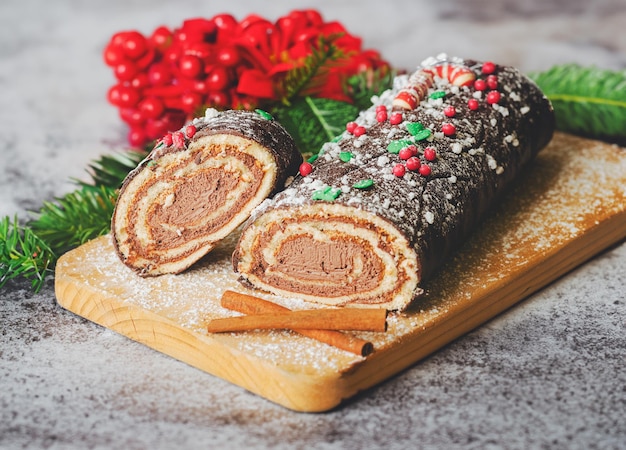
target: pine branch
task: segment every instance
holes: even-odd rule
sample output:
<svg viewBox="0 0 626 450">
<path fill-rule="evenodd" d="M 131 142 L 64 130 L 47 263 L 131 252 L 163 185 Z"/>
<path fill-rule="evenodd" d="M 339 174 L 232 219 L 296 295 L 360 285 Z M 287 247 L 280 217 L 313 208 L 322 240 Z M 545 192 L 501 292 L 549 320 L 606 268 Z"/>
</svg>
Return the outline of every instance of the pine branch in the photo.
<svg viewBox="0 0 626 450">
<path fill-rule="evenodd" d="M 358 107 L 349 103 L 319 98 L 305 97 L 296 99 L 290 107 L 284 107 L 276 109 L 272 113 L 293 137 L 300 151 L 305 154 L 316 154 L 323 144 L 332 140 L 344 131 L 345 124 L 355 118 L 359 111 Z"/>
<path fill-rule="evenodd" d="M 97 188 L 84 187 L 57 199 L 55 203 L 45 201 L 37 219 L 30 222 L 29 225 L 36 234 L 47 243 L 59 255 L 88 241 L 89 240 L 109 232 L 111 219 L 117 194 L 115 190 L 106 186 L 101 186 Z"/>
<path fill-rule="evenodd" d="M 52 272 L 51 268 L 57 257 L 47 244 L 29 228 L 20 226 L 16 216 L 12 222 L 8 216 L 0 220 L 0 289 L 9 281 L 19 277 L 30 279 L 33 290 L 37 292 L 41 289 L 46 276 Z"/>
<path fill-rule="evenodd" d="M 555 66 L 545 72 L 529 74 L 553 104 L 557 121 L 557 128 L 564 131 L 623 144 L 626 143 L 626 90 L 626 71 L 614 71 L 590 67 L 583 67 L 573 64 Z"/>
<path fill-rule="evenodd" d="M 390 69 L 384 67 L 379 69 L 360 72 L 347 80 L 347 91 L 360 111 L 369 108 L 372 104 L 372 96 L 379 95 L 384 91 L 392 87 L 394 77 L 396 76 L 396 72 Z"/>
<path fill-rule="evenodd" d="M 282 83 L 284 93 L 282 101 L 284 105 L 290 105 L 291 100 L 297 96 L 313 95 L 315 92 L 323 87 L 324 80 L 324 76 L 330 68 L 338 64 L 338 61 L 345 55 L 333 42 L 341 36 L 339 35 L 326 37 L 322 36 L 319 38 L 317 47 L 312 49 L 311 54 L 306 56 L 302 65 L 288 71 Z"/>
<path fill-rule="evenodd" d="M 87 183 L 77 180 L 73 180 L 78 184 L 84 187 L 95 188 L 102 186 L 108 187 L 114 189 L 119 188 L 127 174 L 139 164 L 148 154 L 149 150 L 141 151 L 130 151 L 123 153 L 118 153 L 111 155 L 105 155 L 89 164 L 88 169 L 92 179 L 92 183 Z"/>
</svg>

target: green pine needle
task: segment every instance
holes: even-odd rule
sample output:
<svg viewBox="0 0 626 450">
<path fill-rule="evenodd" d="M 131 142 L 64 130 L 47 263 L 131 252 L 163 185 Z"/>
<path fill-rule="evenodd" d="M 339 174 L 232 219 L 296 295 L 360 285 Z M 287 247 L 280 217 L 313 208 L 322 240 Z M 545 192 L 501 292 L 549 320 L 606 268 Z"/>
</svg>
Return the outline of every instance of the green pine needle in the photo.
<svg viewBox="0 0 626 450">
<path fill-rule="evenodd" d="M 340 35 L 334 36 L 320 37 L 317 45 L 308 56 L 306 56 L 302 65 L 294 68 L 287 72 L 285 77 L 282 82 L 283 96 L 282 102 L 286 105 L 290 105 L 292 99 L 298 96 L 306 96 L 313 95 L 323 87 L 324 80 L 324 76 L 331 67 L 338 64 L 343 56 L 343 52 L 333 43 Z"/>
<path fill-rule="evenodd" d="M 535 81 L 552 103 L 554 108 L 557 121 L 557 128 L 563 131 L 624 144 L 626 140 L 626 71 L 614 71 L 590 67 L 583 67 L 573 64 L 555 66 L 545 72 L 529 74 Z"/>
<path fill-rule="evenodd" d="M 90 188 L 104 186 L 112 188 L 118 188 L 129 172 L 133 169 L 147 156 L 148 151 L 130 151 L 123 153 L 118 153 L 111 155 L 105 155 L 89 164 L 88 171 L 92 178 L 92 183 L 85 183 L 78 180 L 75 180 L 79 185 Z"/>
<path fill-rule="evenodd" d="M 345 129 L 345 124 L 355 118 L 359 111 L 357 106 L 349 103 L 320 98 L 304 97 L 295 99 L 291 106 L 277 109 L 273 111 L 274 115 L 293 137 L 298 147 L 303 154 L 316 154 L 324 143 L 331 141 Z"/>
<path fill-rule="evenodd" d="M 57 254 L 61 254 L 94 238 L 109 232 L 110 222 L 115 204 L 116 190 L 107 186 L 101 186 L 97 188 L 84 187 L 57 199 L 56 202 L 44 202 L 37 219 L 30 222 L 29 225 L 36 234 L 47 243 Z"/>
<path fill-rule="evenodd" d="M 10 280 L 21 277 L 31 280 L 31 288 L 37 293 L 41 288 L 46 276 L 52 272 L 51 268 L 57 257 L 46 243 L 29 228 L 19 225 L 17 217 L 12 221 L 8 216 L 0 220 L 0 289 Z"/>
</svg>

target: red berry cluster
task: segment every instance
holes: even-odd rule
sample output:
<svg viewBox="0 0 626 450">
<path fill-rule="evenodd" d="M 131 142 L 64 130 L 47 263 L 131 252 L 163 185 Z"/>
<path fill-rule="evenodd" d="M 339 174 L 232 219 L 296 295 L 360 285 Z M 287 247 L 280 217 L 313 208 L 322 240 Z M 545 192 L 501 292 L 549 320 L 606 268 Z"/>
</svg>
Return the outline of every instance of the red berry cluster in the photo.
<svg viewBox="0 0 626 450">
<path fill-rule="evenodd" d="M 348 101 L 344 83 L 346 78 L 360 72 L 390 67 L 376 51 L 361 49 L 361 39 L 349 34 L 339 22 L 325 22 L 316 10 L 292 11 L 273 23 L 257 15 L 251 15 L 238 22 L 233 16 L 226 14 L 217 15 L 209 19 L 197 18 L 187 20 L 176 30 L 161 25 L 147 37 L 137 31 L 125 31 L 114 34 L 104 51 L 104 60 L 112 69 L 118 82 L 108 90 L 108 101 L 119 109 L 121 118 L 130 126 L 129 143 L 134 146 L 141 146 L 183 126 L 185 122 L 207 107 L 222 109 L 253 109 L 284 100 L 283 78 L 291 70 L 302 66 L 306 58 L 319 46 L 320 38 L 331 39 L 344 56 L 323 73 L 324 80 L 315 80 L 315 86 L 324 86 L 313 95 L 320 97 Z"/>
</svg>

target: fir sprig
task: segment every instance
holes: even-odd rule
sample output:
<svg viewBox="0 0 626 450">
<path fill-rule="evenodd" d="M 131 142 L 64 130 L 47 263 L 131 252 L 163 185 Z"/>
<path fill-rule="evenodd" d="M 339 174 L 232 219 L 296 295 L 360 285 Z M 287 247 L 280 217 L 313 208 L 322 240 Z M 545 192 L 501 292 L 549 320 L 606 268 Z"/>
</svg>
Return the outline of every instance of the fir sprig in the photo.
<svg viewBox="0 0 626 450">
<path fill-rule="evenodd" d="M 56 255 L 43 239 L 38 236 L 28 227 L 20 225 L 16 216 L 12 221 L 8 216 L 0 220 L 0 289 L 10 280 L 20 277 L 30 280 L 32 288 L 36 293 L 42 287 L 45 277 L 52 272 L 52 267 L 56 259 Z"/>
<path fill-rule="evenodd" d="M 79 180 L 75 180 L 76 183 L 82 186 L 93 190 L 97 190 L 102 186 L 113 188 L 119 187 L 126 176 L 133 169 L 146 157 L 149 151 L 145 149 L 142 151 L 128 151 L 124 153 L 117 153 L 110 155 L 104 155 L 93 161 L 88 166 L 88 171 L 91 176 L 91 182 L 87 183 Z"/>
<path fill-rule="evenodd" d="M 297 96 L 311 96 L 324 86 L 324 76 L 332 66 L 339 65 L 344 53 L 333 43 L 340 35 L 326 37 L 322 36 L 319 38 L 317 46 L 312 49 L 311 54 L 307 55 L 301 64 L 287 72 L 283 80 L 281 80 L 282 98 L 282 104 L 289 106 L 292 100 Z"/>
<path fill-rule="evenodd" d="M 61 254 L 109 231 L 111 219 L 117 194 L 115 189 L 107 186 L 101 186 L 94 189 L 84 187 L 59 198 L 54 202 L 44 202 L 37 219 L 30 222 L 29 225 L 35 234 L 47 243 L 57 254 Z"/>
<path fill-rule="evenodd" d="M 535 81 L 553 105 L 557 122 L 557 128 L 563 131 L 618 143 L 626 145 L 626 71 L 614 71 L 592 67 L 584 67 L 574 64 L 556 65 L 545 72 L 529 74 Z"/>
</svg>

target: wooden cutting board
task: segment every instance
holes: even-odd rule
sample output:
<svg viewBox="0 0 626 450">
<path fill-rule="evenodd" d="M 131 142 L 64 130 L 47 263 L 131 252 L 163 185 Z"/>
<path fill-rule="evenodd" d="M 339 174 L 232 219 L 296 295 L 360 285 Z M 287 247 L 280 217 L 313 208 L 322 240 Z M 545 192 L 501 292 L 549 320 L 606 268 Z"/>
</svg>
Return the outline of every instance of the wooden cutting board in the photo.
<svg viewBox="0 0 626 450">
<path fill-rule="evenodd" d="M 626 237 L 626 149 L 558 133 L 550 145 L 528 169 L 517 186 L 426 288 L 428 293 L 407 311 L 388 315 L 388 332 L 355 334 L 374 343 L 375 351 L 365 358 L 284 330 L 215 334 L 206 333 L 205 326 L 210 319 L 236 314 L 219 306 L 220 295 L 227 289 L 250 292 L 239 284 L 231 268 L 230 257 L 236 236 L 229 239 L 186 273 L 145 279 L 138 277 L 120 262 L 114 252 L 109 235 L 100 237 L 66 254 L 58 261 L 55 280 L 58 303 L 68 310 L 211 374 L 223 378 L 285 407 L 300 411 L 315 412 L 329 410 L 348 398 L 394 375 L 525 298 L 604 249 Z M 312 308 L 302 301 L 255 294 L 293 309 Z"/>
</svg>

